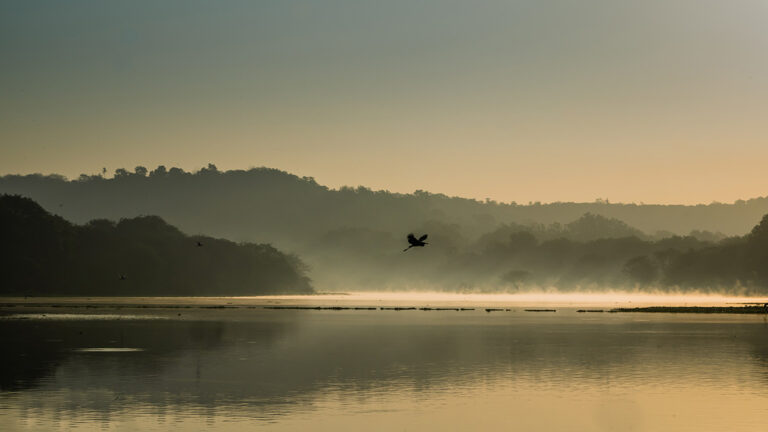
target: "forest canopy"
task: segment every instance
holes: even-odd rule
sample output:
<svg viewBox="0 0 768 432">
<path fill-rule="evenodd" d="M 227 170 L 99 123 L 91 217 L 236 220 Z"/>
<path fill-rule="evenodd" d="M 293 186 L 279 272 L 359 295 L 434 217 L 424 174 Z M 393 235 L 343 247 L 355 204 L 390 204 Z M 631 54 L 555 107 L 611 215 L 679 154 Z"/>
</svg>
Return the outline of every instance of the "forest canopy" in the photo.
<svg viewBox="0 0 768 432">
<path fill-rule="evenodd" d="M 241 255 L 274 256 L 296 272 L 296 282 L 304 277 L 302 264 L 294 255 L 284 255 L 263 242 L 296 254 L 309 265 L 314 286 L 324 291 L 417 289 L 463 291 L 513 291 L 535 289 L 583 290 L 611 289 L 674 290 L 685 289 L 765 292 L 768 279 L 760 265 L 765 239 L 750 230 L 768 210 L 768 198 L 762 197 L 728 204 L 678 205 L 620 204 L 599 200 L 592 203 L 501 203 L 454 197 L 418 190 L 410 194 L 376 191 L 361 186 L 331 189 L 308 177 L 301 177 L 271 168 L 223 171 L 211 164 L 193 173 L 174 167 L 118 169 L 110 177 L 103 171 L 70 180 L 58 175 L 8 175 L 0 178 L 0 192 L 19 194 L 32 198 L 50 212 L 81 225 L 72 229 L 78 232 L 102 232 L 108 238 L 124 236 L 137 224 L 139 233 L 175 231 L 177 240 L 182 234 L 162 220 L 188 233 L 202 233 L 230 240 L 229 245 Z M 402 254 L 406 233 L 428 233 L 430 246 Z M 159 268 L 167 264 L 155 263 L 156 253 L 144 242 L 142 259 L 152 264 L 144 268 Z M 196 260 L 192 266 L 214 265 L 213 258 L 188 258 Z M 212 289 L 223 292 L 227 283 L 223 274 Z M 114 266 L 103 279 L 124 271 Z M 174 278 L 186 280 L 182 265 Z M 284 290 L 305 290 L 299 282 Z M 217 262 L 216 266 L 229 266 L 234 260 Z M 253 242 L 259 245 L 240 245 L 231 242 Z M 92 241 L 82 233 L 78 241 Z M 260 283 L 259 287 L 272 287 L 274 283 Z M 163 219 L 147 218 L 151 214 Z"/>
<path fill-rule="evenodd" d="M 105 219 L 95 219 L 83 225 L 76 225 L 46 211 L 34 201 L 18 196 L 0 195 L 0 237 L 3 243 L 0 259 L 0 295 L 91 295 L 95 296 L 134 295 L 246 295 L 286 293 L 309 293 L 314 292 L 305 273 L 305 265 L 295 256 L 283 253 L 267 244 L 240 243 L 203 236 L 188 236 L 158 216 L 144 216 L 122 219 L 117 222 Z"/>
</svg>

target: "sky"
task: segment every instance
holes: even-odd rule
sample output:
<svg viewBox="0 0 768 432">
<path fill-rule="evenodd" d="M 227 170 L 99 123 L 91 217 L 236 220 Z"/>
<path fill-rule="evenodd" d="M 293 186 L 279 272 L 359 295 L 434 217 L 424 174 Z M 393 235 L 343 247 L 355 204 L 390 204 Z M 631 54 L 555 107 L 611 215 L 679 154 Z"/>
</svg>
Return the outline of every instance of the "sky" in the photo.
<svg viewBox="0 0 768 432">
<path fill-rule="evenodd" d="M 329 186 L 358 185 L 400 192 L 419 190 L 507 202 L 593 201 L 704 204 L 768 195 L 768 2 L 761 0 L 608 0 L 454 1 L 450 0 L 174 1 L 0 1 L 0 173 L 59 173 L 71 177 L 124 167 L 164 165 L 195 169 L 214 162 L 221 170 L 268 166 L 307 176 Z"/>
</svg>

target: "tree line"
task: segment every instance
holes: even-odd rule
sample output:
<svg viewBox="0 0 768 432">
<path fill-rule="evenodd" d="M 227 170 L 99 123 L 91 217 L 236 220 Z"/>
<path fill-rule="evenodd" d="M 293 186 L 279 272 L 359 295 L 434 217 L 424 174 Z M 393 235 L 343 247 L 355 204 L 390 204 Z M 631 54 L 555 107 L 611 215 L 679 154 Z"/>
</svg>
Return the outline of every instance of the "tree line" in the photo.
<svg viewBox="0 0 768 432">
<path fill-rule="evenodd" d="M 313 285 L 327 291 L 383 289 L 511 290 L 546 287 L 561 289 L 601 289 L 621 287 L 670 290 L 696 286 L 717 289 L 761 289 L 763 282 L 754 264 L 750 268 L 737 259 L 757 252 L 746 234 L 768 209 L 768 197 L 726 204 L 715 203 L 697 206 L 616 204 L 602 200 L 592 203 L 501 203 L 454 197 L 419 190 L 407 194 L 356 187 L 329 188 L 308 177 L 300 177 L 272 168 L 222 171 L 212 164 L 195 172 L 167 167 L 119 169 L 110 177 L 105 171 L 71 180 L 55 175 L 7 175 L 0 178 L 0 191 L 32 197 L 49 211 L 84 226 L 93 219 L 120 220 L 154 213 L 185 232 L 201 233 L 240 242 L 268 243 L 297 254 L 310 266 Z M 430 245 L 422 250 L 401 254 L 407 233 L 428 233 Z"/>
<path fill-rule="evenodd" d="M 295 256 L 284 253 L 267 244 L 240 243 L 204 236 L 188 236 L 156 215 L 120 219 L 116 222 L 104 219 L 96 219 L 82 225 L 76 225 L 48 212 L 30 198 L 2 194 L 0 198 L 0 230 L 2 241 L 0 261 L 0 295 L 91 295 L 95 296 L 174 295 L 248 295 L 278 293 L 312 293 L 313 289 L 306 274 L 306 266 Z"/>
</svg>

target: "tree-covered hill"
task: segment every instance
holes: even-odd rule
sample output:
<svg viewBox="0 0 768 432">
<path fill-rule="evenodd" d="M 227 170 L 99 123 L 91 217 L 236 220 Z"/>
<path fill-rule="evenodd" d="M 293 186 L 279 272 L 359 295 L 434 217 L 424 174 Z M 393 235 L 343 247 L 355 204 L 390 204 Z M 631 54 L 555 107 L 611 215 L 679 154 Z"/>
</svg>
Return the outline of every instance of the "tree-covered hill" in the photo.
<svg viewBox="0 0 768 432">
<path fill-rule="evenodd" d="M 103 219 L 93 220 L 83 225 L 75 225 L 58 216 L 50 214 L 32 200 L 18 196 L 2 195 L 0 199 L 0 280 L 0 295 L 87 295 L 100 296 L 123 295 L 250 295 L 280 293 L 313 293 L 302 263 L 297 257 L 283 253 L 269 245 L 242 243 L 201 236 L 189 237 L 157 216 L 142 216 L 114 221 Z"/>
<path fill-rule="evenodd" d="M 158 167 L 152 171 L 139 166 L 132 172 L 119 168 L 113 177 L 83 175 L 74 181 L 55 175 L 7 175 L 0 178 L 0 193 L 20 194 L 34 199 L 47 209 L 77 223 L 82 223 L 95 218 L 117 219 L 145 214 L 156 214 L 188 233 L 202 232 L 236 240 L 270 241 L 276 244 L 299 245 L 339 228 L 362 228 L 401 233 L 431 220 L 458 225 L 464 235 L 472 237 L 491 231 L 501 224 L 567 224 L 587 213 L 617 219 L 650 235 L 660 231 L 684 236 L 693 230 L 719 232 L 729 235 L 743 235 L 768 209 L 768 198 L 764 197 L 729 204 L 683 205 L 617 204 L 599 200 L 591 203 L 501 203 L 454 197 L 422 191 L 406 194 L 370 190 L 364 187 L 332 189 L 319 184 L 309 177 L 299 177 L 276 169 L 260 168 L 245 170 L 220 171 L 210 165 L 194 173 L 175 168 Z"/>
<path fill-rule="evenodd" d="M 665 289 L 699 279 L 684 272 L 684 257 L 712 247 L 724 247 L 723 238 L 746 234 L 768 209 L 768 198 L 757 198 L 732 204 L 676 205 L 617 204 L 605 202 L 532 204 L 500 203 L 453 197 L 421 191 L 408 194 L 374 191 L 363 187 L 331 189 L 309 179 L 266 167 L 222 172 L 211 165 L 194 173 L 175 168 L 117 170 L 114 176 L 84 175 L 72 181 L 56 175 L 7 175 L 0 178 L 0 191 L 31 197 L 52 213 L 83 225 L 94 219 L 116 220 L 150 214 L 159 216 L 188 234 L 202 233 L 231 240 L 274 244 L 278 249 L 294 252 L 309 264 L 313 283 L 322 290 L 391 289 L 514 289 L 531 285 L 569 289 L 588 286 L 626 286 L 655 284 Z M 430 245 L 422 250 L 402 253 L 407 233 L 428 233 Z M 92 222 L 82 228 L 96 229 L 106 222 Z M 117 233 L 129 228 L 120 222 L 112 229 Z M 681 257 L 673 270 L 671 257 Z M 708 284 L 718 279 L 702 280 Z"/>
</svg>

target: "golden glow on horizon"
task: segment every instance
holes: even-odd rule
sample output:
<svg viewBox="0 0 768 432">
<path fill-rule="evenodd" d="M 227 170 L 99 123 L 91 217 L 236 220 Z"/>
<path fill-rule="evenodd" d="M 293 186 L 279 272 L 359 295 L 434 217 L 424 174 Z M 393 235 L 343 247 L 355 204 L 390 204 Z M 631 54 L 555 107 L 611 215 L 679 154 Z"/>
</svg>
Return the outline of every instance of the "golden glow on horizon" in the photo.
<svg viewBox="0 0 768 432">
<path fill-rule="evenodd" d="M 71 177 L 119 168 L 177 166 L 190 170 L 214 163 L 222 170 L 266 166 L 314 178 L 331 188 L 349 184 L 406 193 L 419 189 L 455 196 L 511 202 L 595 201 L 695 204 L 732 201 L 768 195 L 764 164 L 768 157 L 768 60 L 764 27 L 768 12 L 763 2 L 640 1 L 538 2 L 428 2 L 360 3 L 351 8 L 334 2 L 297 5 L 290 2 L 211 5 L 138 5 L 127 14 L 122 5 L 55 5 L 45 8 L 5 7 L 1 24 L 5 32 L 3 80 L 4 97 L 0 101 L 0 173 L 59 173 Z"/>
<path fill-rule="evenodd" d="M 410 304 L 465 304 L 472 305 L 495 304 L 506 304 L 519 306 L 532 305 L 552 305 L 576 307 L 594 305 L 603 305 L 607 307 L 640 306 L 644 305 L 693 306 L 699 305 L 708 306 L 758 302 L 768 302 L 767 297 L 749 297 L 712 294 L 661 294 L 614 292 L 558 293 L 532 292 L 513 294 L 470 294 L 435 292 L 368 292 L 363 291 L 344 294 L 327 294 L 304 296 L 278 296 L 236 297 L 243 300 L 264 301 L 299 302 L 303 304 L 318 303 L 345 303 L 349 304 L 370 302 L 375 303 Z"/>
</svg>

